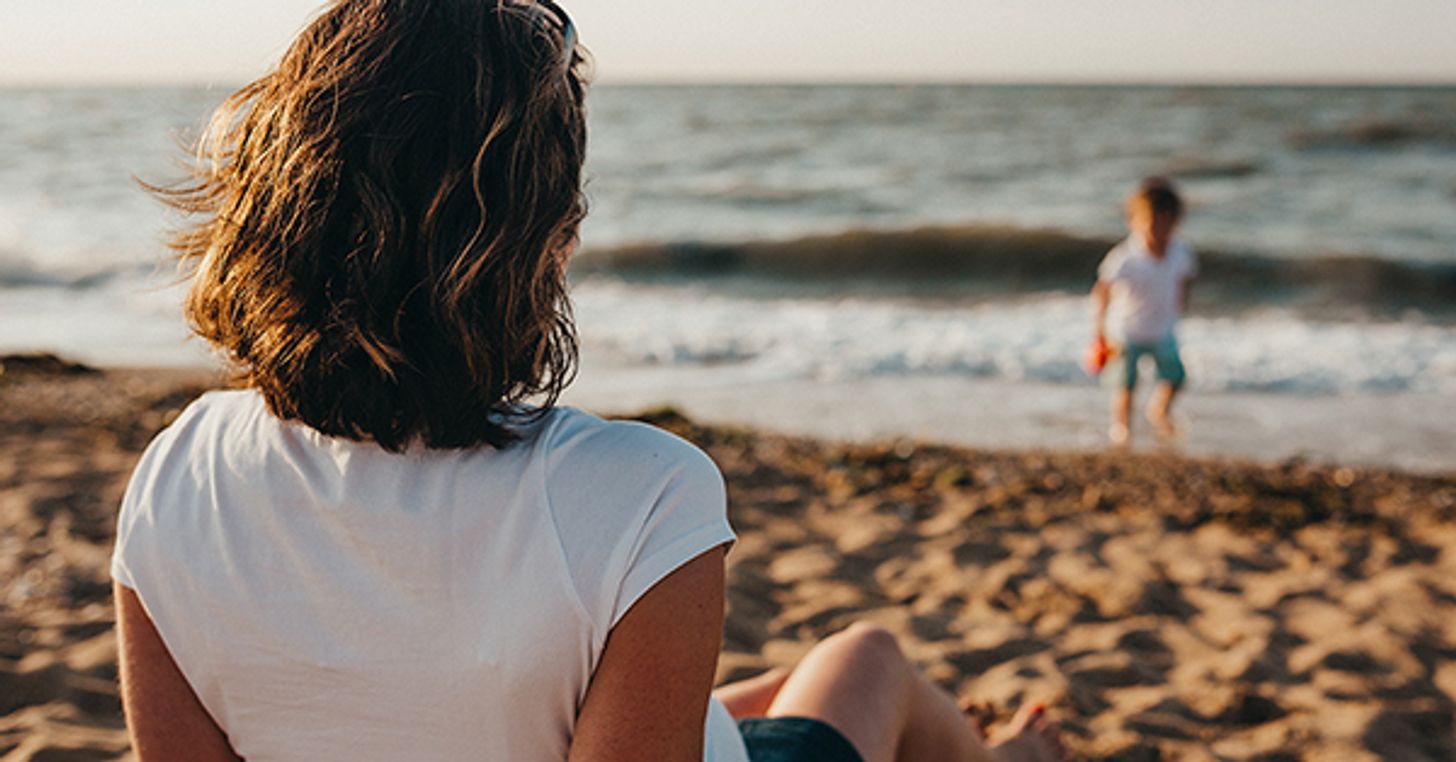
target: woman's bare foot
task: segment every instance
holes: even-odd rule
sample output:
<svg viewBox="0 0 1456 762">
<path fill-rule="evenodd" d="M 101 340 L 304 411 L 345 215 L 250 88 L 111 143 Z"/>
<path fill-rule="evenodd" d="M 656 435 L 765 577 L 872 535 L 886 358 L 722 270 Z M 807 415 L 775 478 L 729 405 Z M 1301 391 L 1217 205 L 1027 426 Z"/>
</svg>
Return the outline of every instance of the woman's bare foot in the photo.
<svg viewBox="0 0 1456 762">
<path fill-rule="evenodd" d="M 958 704 L 977 738 L 984 742 L 988 739 L 986 729 L 989 722 L 994 716 L 994 710 L 987 704 L 979 703 L 969 699 L 961 699 Z"/>
<path fill-rule="evenodd" d="M 1022 708 L 1007 727 L 997 734 L 989 749 L 999 762 L 1070 762 L 1071 758 L 1061 744 L 1059 726 L 1046 717 L 1045 707 L 1039 704 L 1030 704 Z"/>
</svg>

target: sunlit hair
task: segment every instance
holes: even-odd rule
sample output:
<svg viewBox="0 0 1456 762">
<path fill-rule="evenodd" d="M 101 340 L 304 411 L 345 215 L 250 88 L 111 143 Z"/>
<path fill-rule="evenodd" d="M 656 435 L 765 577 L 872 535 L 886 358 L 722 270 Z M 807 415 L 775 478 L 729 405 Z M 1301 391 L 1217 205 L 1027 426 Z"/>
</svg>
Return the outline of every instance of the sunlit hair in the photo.
<svg viewBox="0 0 1456 762">
<path fill-rule="evenodd" d="M 1127 199 L 1126 210 L 1130 215 L 1140 209 L 1146 209 L 1156 215 L 1169 215 L 1175 220 L 1181 219 L 1184 212 L 1184 203 L 1173 182 L 1169 178 L 1155 176 L 1143 179 L 1137 188 Z"/>
<path fill-rule="evenodd" d="M 274 415 L 306 424 L 327 435 L 373 441 L 388 449 L 503 446 L 513 440 L 514 424 L 552 405 L 574 373 L 578 347 L 566 294 L 565 267 L 585 210 L 580 188 L 585 146 L 584 91 L 588 64 L 575 49 L 566 52 L 559 18 L 534 5 L 485 0 L 335 0 L 297 38 L 274 70 L 231 96 L 216 113 L 200 142 L 191 182 L 158 192 L 172 206 L 201 219 L 174 237 L 173 248 L 194 277 L 184 310 L 194 330 L 227 355 L 243 383 L 260 391 Z"/>
</svg>

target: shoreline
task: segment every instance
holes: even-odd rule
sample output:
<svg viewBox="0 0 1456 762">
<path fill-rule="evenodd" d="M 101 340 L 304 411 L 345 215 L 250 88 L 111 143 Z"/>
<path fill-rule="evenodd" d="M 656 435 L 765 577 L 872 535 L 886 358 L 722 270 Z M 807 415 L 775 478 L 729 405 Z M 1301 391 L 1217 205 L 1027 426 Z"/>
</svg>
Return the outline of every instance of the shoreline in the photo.
<svg viewBox="0 0 1456 762">
<path fill-rule="evenodd" d="M 603 368 L 584 355 L 582 376 L 563 396 L 564 403 L 617 415 L 662 406 L 678 408 L 695 420 L 722 426 L 742 426 L 785 435 L 861 444 L 908 441 L 1000 451 L 1105 454 L 1109 394 L 1100 387 L 942 376 L 917 376 L 840 380 L 770 378 L 746 383 L 737 378 L 726 384 L 712 367 Z M 1185 428 L 1182 440 L 1170 448 L 1157 445 L 1136 407 L 1134 455 L 1165 455 L 1265 465 L 1304 460 L 1316 465 L 1392 468 L 1415 474 L 1456 476 L 1456 406 L 1439 394 L 1301 396 L 1264 393 L 1207 393 L 1193 389 L 1180 397 L 1175 414 Z M 1144 384 L 1138 398 L 1145 401 L 1148 390 Z"/>
<path fill-rule="evenodd" d="M 766 378 L 745 383 L 740 376 L 725 381 L 715 367 L 616 367 L 583 351 L 580 376 L 565 392 L 560 402 L 607 416 L 630 417 L 646 409 L 673 408 L 702 423 L 842 444 L 890 444 L 904 442 L 1026 454 L 1094 455 L 1115 452 L 1105 443 L 1107 392 L 1098 386 L 927 375 L 857 379 Z M 1194 388 L 1180 397 L 1175 416 L 1185 429 L 1178 443 L 1157 443 L 1135 406 L 1134 443 L 1126 455 L 1166 456 L 1260 466 L 1307 463 L 1315 466 L 1394 469 L 1414 476 L 1456 477 L 1456 406 L 1439 394 L 1350 395 L 1202 392 Z M 74 364 L 92 371 L 216 385 L 223 383 L 223 370 L 201 364 L 89 366 L 47 353 L 0 354 L 0 384 L 5 384 L 5 361 L 47 358 L 42 363 Z M 1145 384 L 1137 399 L 1144 400 L 1148 392 Z"/>
<path fill-rule="evenodd" d="M 935 681 L 970 702 L 993 727 L 1025 700 L 1043 700 L 1066 728 L 1068 747 L 1089 760 L 1238 758 L 1445 759 L 1456 755 L 1456 476 L 1418 476 L 1382 468 L 1326 467 L 1300 461 L 1269 465 L 1166 455 L 981 450 L 903 440 L 861 444 L 777 435 L 746 426 L 712 426 L 663 410 L 637 415 L 704 447 L 724 473 L 739 541 L 729 558 L 728 613 L 719 682 L 794 663 L 816 640 L 859 619 L 886 625 Z M 0 379 L 0 756 L 108 760 L 129 758 L 118 700 L 107 565 L 117 503 L 131 467 L 151 436 L 216 379 L 216 374 L 56 368 L 6 372 Z"/>
</svg>

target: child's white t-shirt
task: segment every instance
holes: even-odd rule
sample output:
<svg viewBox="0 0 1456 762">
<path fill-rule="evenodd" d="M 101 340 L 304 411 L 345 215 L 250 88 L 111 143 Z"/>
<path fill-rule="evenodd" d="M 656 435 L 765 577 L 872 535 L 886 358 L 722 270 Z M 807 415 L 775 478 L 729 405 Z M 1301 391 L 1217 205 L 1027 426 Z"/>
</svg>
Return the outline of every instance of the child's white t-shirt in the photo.
<svg viewBox="0 0 1456 762">
<path fill-rule="evenodd" d="M 249 760 L 482 760 L 559 762 L 566 759 L 576 716 L 610 630 L 640 596 L 667 574 L 709 549 L 732 542 L 721 476 L 704 453 L 673 435 L 642 424 L 605 421 L 571 408 L 557 408 L 523 430 L 523 440 L 501 450 L 386 452 L 375 445 L 332 438 L 272 416 L 256 391 L 206 393 L 150 445 L 133 474 L 119 517 L 112 572 L 116 581 L 136 591 L 182 673 L 240 755 Z M 732 718 L 715 703 L 707 719 L 707 759 L 747 760 Z"/>
<path fill-rule="evenodd" d="M 1111 286 L 1111 301 L 1109 309 L 1109 331 L 1115 338 L 1138 342 L 1157 342 L 1172 335 L 1179 317 L 1182 284 L 1196 276 L 1197 264 L 1191 249 L 1180 241 L 1171 241 L 1162 259 L 1155 257 L 1137 236 L 1132 236 L 1112 248 L 1098 268 L 1098 280 Z"/>
</svg>

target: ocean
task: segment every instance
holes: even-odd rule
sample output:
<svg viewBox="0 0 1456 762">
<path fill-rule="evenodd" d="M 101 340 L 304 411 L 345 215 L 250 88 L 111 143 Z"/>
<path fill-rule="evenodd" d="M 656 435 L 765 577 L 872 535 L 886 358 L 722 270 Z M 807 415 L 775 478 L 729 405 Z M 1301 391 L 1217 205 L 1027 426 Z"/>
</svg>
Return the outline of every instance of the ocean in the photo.
<svg viewBox="0 0 1456 762">
<path fill-rule="evenodd" d="M 929 377 L 1091 388 L 1077 361 L 1090 332 L 1085 294 L 1102 253 L 1124 234 L 1120 201 L 1141 176 L 1165 173 L 1179 182 L 1191 206 L 1181 235 L 1199 254 L 1202 274 L 1180 333 L 1195 392 L 1309 397 L 1431 395 L 1456 398 L 1456 88 L 999 86 L 599 86 L 591 93 L 590 204 L 572 289 L 586 357 L 602 372 L 684 369 L 724 384 L 873 381 Z M 181 177 L 176 161 L 224 89 L 0 89 L 0 352 L 44 350 L 107 365 L 181 365 L 211 362 L 178 317 L 179 288 L 162 243 L 171 218 L 134 181 L 165 183 Z"/>
</svg>

